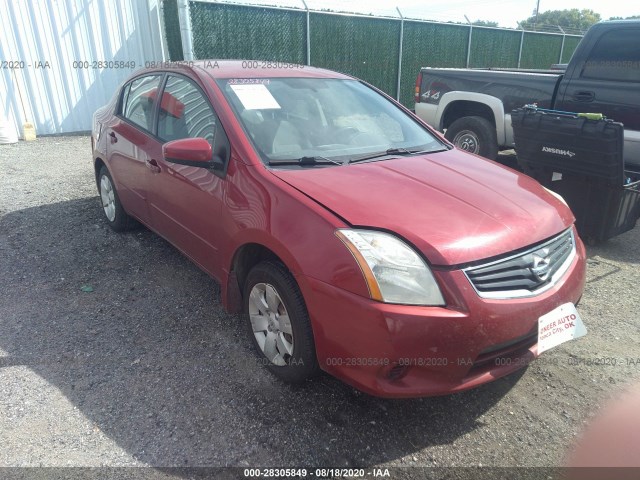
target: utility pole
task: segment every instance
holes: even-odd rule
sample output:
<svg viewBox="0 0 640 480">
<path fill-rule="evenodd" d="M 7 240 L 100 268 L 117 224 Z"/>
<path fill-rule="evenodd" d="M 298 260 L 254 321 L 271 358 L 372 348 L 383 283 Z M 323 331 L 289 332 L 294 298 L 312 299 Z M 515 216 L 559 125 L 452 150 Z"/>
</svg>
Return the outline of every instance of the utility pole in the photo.
<svg viewBox="0 0 640 480">
<path fill-rule="evenodd" d="M 536 31 L 538 18 L 539 10 L 539 8 L 540 0 L 537 0 L 537 4 L 535 17 L 534 26 L 534 31 Z"/>
</svg>

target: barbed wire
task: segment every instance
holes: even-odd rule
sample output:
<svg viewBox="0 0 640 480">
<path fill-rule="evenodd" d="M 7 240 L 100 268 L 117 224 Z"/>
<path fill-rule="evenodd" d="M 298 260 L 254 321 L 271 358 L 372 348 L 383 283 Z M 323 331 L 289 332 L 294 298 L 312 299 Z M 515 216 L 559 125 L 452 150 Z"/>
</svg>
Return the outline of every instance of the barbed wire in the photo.
<svg viewBox="0 0 640 480">
<path fill-rule="evenodd" d="M 583 29 L 574 27 L 562 26 L 557 24 L 545 23 L 521 22 L 519 23 L 520 29 L 527 31 L 541 32 L 552 33 L 560 33 L 574 35 L 584 35 L 587 29 Z"/>
<path fill-rule="evenodd" d="M 523 30 L 527 32 L 535 32 L 574 35 L 583 36 L 587 30 L 573 27 L 567 27 L 549 23 L 543 23 L 519 22 L 517 28 L 487 26 L 483 25 L 474 25 L 474 27 L 483 28 L 494 28 L 506 30 Z M 235 5 L 270 8 L 269 7 L 281 8 L 304 11 L 303 7 L 298 0 L 289 0 L 285 1 L 271 0 L 195 0 L 197 1 Z M 335 8 L 310 7 L 309 10 L 313 12 L 320 12 L 361 15 L 382 18 L 399 18 L 394 9 L 390 8 L 388 13 L 380 11 L 372 12 L 352 11 L 355 9 Z M 409 21 L 414 20 L 446 24 L 470 25 L 468 22 L 455 19 L 449 15 L 438 14 L 420 15 L 413 12 L 404 16 L 404 19 Z M 487 3 L 493 3 L 494 0 L 483 0 Z"/>
</svg>

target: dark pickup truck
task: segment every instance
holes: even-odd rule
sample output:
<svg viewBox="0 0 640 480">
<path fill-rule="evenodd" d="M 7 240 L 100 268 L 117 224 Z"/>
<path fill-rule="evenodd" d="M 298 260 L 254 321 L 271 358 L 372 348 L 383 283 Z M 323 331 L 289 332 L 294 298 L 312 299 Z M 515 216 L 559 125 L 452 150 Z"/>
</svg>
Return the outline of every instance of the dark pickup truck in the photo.
<svg viewBox="0 0 640 480">
<path fill-rule="evenodd" d="M 640 21 L 604 21 L 591 27 L 578 46 L 564 72 L 556 70 L 542 71 L 530 70 L 422 68 L 416 82 L 415 113 L 436 129 L 445 132 L 445 136 L 460 148 L 494 159 L 500 149 L 513 149 L 513 135 L 510 112 L 516 108 L 535 103 L 541 108 L 575 112 L 603 113 L 606 117 L 624 123 L 624 159 L 629 169 L 640 171 Z"/>
</svg>

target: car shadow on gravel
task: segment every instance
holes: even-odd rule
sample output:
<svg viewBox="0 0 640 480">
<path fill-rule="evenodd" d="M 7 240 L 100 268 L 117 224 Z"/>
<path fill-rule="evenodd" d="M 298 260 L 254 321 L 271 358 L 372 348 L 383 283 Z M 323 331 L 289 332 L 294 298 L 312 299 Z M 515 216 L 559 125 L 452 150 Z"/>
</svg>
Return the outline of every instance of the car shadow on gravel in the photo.
<svg viewBox="0 0 640 480">
<path fill-rule="evenodd" d="M 167 243 L 146 229 L 118 235 L 107 228 L 96 198 L 85 198 L 12 212 L 0 218 L 0 284 L 4 295 L 0 305 L 0 348 L 7 352 L 4 365 L 25 365 L 61 391 L 99 429 L 138 460 L 159 467 L 208 466 L 365 466 L 398 459 L 432 446 L 447 445 L 484 424 L 482 418 L 517 382 L 523 371 L 477 389 L 452 396 L 410 400 L 381 400 L 361 393 L 326 375 L 300 386 L 283 385 L 257 364 L 239 317 L 224 313 L 219 301 L 219 286 Z M 419 461 L 428 465 L 434 461 L 426 449 Z"/>
</svg>

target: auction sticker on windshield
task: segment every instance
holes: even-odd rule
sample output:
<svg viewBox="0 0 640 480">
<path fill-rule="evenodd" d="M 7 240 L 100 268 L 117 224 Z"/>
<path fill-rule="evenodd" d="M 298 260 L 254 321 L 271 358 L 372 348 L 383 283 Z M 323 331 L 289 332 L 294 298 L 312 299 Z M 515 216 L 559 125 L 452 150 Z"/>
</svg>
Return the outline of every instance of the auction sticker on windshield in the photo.
<svg viewBox="0 0 640 480">
<path fill-rule="evenodd" d="M 239 85 L 231 84 L 231 88 L 240 100 L 246 110 L 273 109 L 280 109 L 281 107 L 273 96 L 264 84 L 243 84 Z"/>
<path fill-rule="evenodd" d="M 567 303 L 558 307 L 552 311 L 540 317 L 538 321 L 538 354 L 550 349 L 567 341 L 584 336 L 587 332 L 586 328 L 573 303 Z"/>
</svg>

